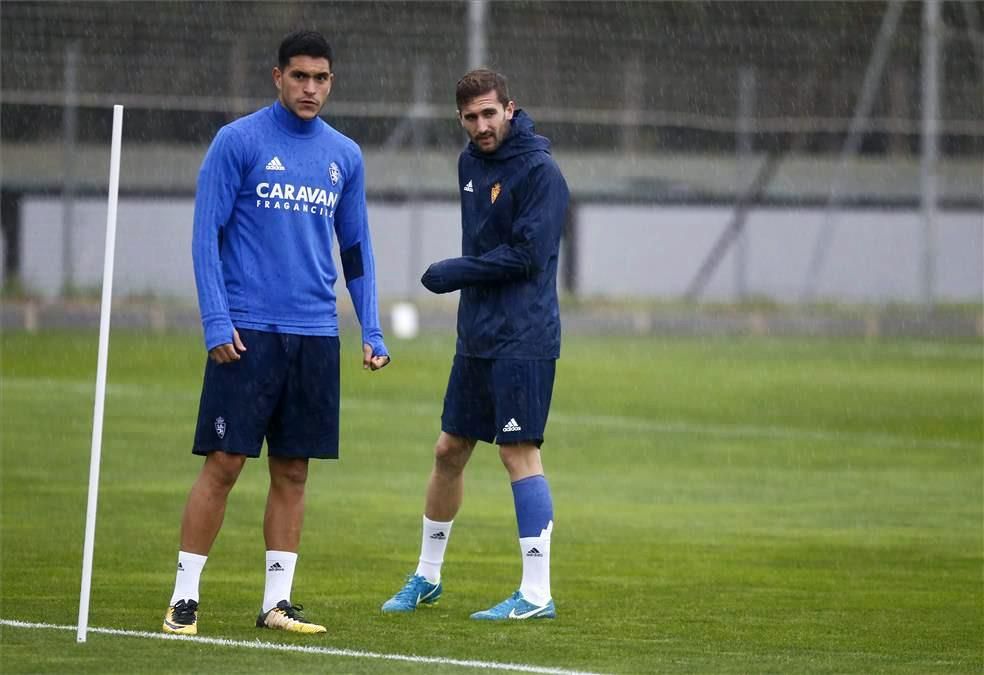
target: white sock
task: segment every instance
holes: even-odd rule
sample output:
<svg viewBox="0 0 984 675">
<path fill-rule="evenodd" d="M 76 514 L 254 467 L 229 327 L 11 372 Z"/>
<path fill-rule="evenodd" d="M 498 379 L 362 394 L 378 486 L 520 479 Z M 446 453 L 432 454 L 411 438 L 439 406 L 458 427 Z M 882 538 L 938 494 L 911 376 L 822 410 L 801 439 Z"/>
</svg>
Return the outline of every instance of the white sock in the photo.
<svg viewBox="0 0 984 675">
<path fill-rule="evenodd" d="M 286 600 L 289 604 L 293 577 L 298 554 L 293 552 L 270 550 L 266 551 L 266 576 L 264 598 L 261 611 L 267 612 L 274 608 L 282 600 Z"/>
<path fill-rule="evenodd" d="M 192 600 L 199 602 L 199 584 L 202 571 L 208 557 L 179 550 L 175 587 L 169 604 L 172 606 L 181 600 Z"/>
<path fill-rule="evenodd" d="M 539 537 L 528 537 L 519 539 L 523 565 L 523 572 L 520 592 L 530 602 L 539 606 L 546 605 L 552 598 L 550 588 L 550 545 L 553 522 L 550 521 L 546 529 L 542 530 Z"/>
<path fill-rule="evenodd" d="M 425 515 L 423 518 L 421 553 L 415 574 L 426 578 L 429 583 L 435 584 L 439 583 L 441 576 L 441 569 L 453 521 L 443 522 L 429 520 Z"/>
</svg>

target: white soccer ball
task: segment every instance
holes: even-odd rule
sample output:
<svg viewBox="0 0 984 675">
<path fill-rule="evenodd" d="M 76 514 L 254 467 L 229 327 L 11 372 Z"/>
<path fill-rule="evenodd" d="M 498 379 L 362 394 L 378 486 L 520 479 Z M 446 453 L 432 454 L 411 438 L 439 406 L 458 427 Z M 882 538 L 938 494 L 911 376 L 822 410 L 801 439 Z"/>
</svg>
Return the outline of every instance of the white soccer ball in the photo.
<svg viewBox="0 0 984 675">
<path fill-rule="evenodd" d="M 399 339 L 413 339 L 418 335 L 419 329 L 419 316 L 418 311 L 415 305 L 409 302 L 400 302 L 393 305 L 391 312 L 391 322 L 392 332 L 395 337 Z"/>
</svg>

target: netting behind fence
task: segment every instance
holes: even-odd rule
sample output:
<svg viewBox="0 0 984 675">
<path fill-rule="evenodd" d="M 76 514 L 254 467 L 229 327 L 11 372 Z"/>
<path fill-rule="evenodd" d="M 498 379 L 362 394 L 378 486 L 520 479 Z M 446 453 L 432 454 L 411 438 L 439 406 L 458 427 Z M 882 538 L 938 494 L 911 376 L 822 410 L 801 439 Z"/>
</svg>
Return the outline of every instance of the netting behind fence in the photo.
<svg viewBox="0 0 984 675">
<path fill-rule="evenodd" d="M 309 25 L 325 32 L 335 46 L 337 79 L 330 114 L 347 119 L 349 128 L 366 145 L 383 144 L 391 137 L 393 124 L 413 110 L 425 119 L 423 143 L 439 144 L 453 115 L 453 84 L 469 64 L 469 8 L 466 2 L 265 3 L 101 2 L 5 2 L 1 5 L 3 133 L 5 139 L 45 138 L 60 135 L 60 111 L 66 100 L 66 64 L 77 54 L 77 99 L 83 109 L 120 101 L 143 114 L 140 139 L 197 142 L 209 139 L 218 124 L 271 99 L 270 71 L 279 39 L 290 29 Z M 553 136 L 589 149 L 718 150 L 734 146 L 744 81 L 750 82 L 753 143 L 766 148 L 802 131 L 811 135 L 809 149 L 819 152 L 838 148 L 852 116 L 886 4 L 875 2 L 800 3 L 510 2 L 488 2 L 484 25 L 487 63 L 511 75 L 516 99 L 554 127 Z M 943 5 L 943 149 L 952 155 L 984 152 L 984 97 L 979 26 L 984 22 L 982 3 L 948 2 Z M 892 41 L 891 52 L 868 127 L 867 152 L 914 151 L 919 130 L 921 3 L 907 3 Z M 96 122 L 80 124 L 80 134 L 103 138 L 109 133 Z M 817 80 L 806 96 L 797 93 L 808 78 Z"/>
</svg>

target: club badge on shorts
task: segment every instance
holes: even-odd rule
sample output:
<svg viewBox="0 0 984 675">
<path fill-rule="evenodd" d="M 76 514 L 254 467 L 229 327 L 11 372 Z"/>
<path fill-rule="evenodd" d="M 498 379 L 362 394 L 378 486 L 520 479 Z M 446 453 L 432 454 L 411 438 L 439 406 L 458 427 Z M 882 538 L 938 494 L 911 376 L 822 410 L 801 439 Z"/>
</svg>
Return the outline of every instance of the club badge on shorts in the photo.
<svg viewBox="0 0 984 675">
<path fill-rule="evenodd" d="M 220 416 L 215 419 L 214 426 L 216 433 L 220 439 L 223 439 L 226 431 L 226 422 L 223 417 Z"/>
</svg>

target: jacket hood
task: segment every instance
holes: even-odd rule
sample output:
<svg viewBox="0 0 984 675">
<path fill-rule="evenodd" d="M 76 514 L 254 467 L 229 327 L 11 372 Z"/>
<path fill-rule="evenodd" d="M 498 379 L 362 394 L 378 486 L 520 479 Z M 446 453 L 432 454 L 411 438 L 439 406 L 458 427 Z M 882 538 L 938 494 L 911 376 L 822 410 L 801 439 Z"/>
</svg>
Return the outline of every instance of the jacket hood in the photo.
<svg viewBox="0 0 984 675">
<path fill-rule="evenodd" d="M 510 130 L 507 136 L 495 151 L 491 153 L 482 152 L 470 140 L 467 147 L 468 154 L 477 158 L 494 161 L 504 161 L 520 155 L 532 152 L 543 151 L 549 153 L 550 149 L 550 141 L 546 138 L 535 133 L 533 120 L 521 109 L 516 109 L 510 124 Z"/>
</svg>

